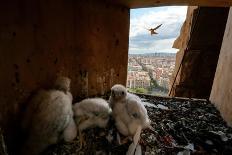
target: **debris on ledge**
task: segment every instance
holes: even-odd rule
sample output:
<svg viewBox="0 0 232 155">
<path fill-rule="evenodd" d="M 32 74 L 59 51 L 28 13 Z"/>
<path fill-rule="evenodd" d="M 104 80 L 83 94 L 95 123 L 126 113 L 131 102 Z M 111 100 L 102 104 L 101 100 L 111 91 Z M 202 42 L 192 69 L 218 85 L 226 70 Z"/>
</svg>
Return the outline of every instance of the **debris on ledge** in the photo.
<svg viewBox="0 0 232 155">
<path fill-rule="evenodd" d="M 140 95 L 148 111 L 149 116 L 152 122 L 155 132 L 152 132 L 148 130 L 143 130 L 141 137 L 140 144 L 142 147 L 143 154 L 151 155 L 164 154 L 182 155 L 189 154 L 199 155 L 212 154 L 230 154 L 232 151 L 232 128 L 228 127 L 221 117 L 220 114 L 211 102 L 205 100 L 189 99 L 167 98 L 157 97 L 144 95 Z M 47 149 L 43 154 L 50 155 L 60 155 L 83 154 L 109 154 L 114 155 L 121 154 L 125 154 L 128 148 L 130 141 L 122 145 L 117 144 L 116 129 L 111 120 L 107 129 L 101 129 L 97 128 L 86 130 L 85 135 L 86 145 L 81 150 L 79 147 L 79 143 L 78 138 L 71 143 L 60 143 Z"/>
</svg>

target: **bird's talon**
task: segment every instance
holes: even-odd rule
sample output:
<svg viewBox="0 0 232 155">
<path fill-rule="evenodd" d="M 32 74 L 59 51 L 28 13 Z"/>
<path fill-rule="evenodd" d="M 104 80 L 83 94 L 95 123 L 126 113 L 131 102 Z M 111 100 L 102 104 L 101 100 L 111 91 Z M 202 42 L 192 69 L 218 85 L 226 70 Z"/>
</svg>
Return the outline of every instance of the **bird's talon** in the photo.
<svg viewBox="0 0 232 155">
<path fill-rule="evenodd" d="M 122 145 L 127 143 L 129 139 L 130 140 L 132 139 L 129 137 L 127 137 L 123 139 L 120 138 L 120 135 L 118 135 L 119 137 L 118 141 L 120 146 L 121 145 Z"/>
<path fill-rule="evenodd" d="M 80 149 L 84 148 L 82 147 L 85 146 L 86 146 L 86 141 L 85 143 L 84 137 L 80 131 L 79 132 L 79 137 Z"/>
</svg>

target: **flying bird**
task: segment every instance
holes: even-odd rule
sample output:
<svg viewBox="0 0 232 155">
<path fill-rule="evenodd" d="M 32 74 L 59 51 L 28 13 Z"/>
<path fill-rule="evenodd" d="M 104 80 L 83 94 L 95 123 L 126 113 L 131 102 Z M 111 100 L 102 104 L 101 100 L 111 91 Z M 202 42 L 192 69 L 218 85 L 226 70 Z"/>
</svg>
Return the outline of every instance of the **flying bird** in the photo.
<svg viewBox="0 0 232 155">
<path fill-rule="evenodd" d="M 159 34 L 155 31 L 160 27 L 161 27 L 162 24 L 158 25 L 158 26 L 154 28 L 148 28 L 150 29 L 145 28 L 149 31 L 150 31 L 151 35 L 155 34 Z"/>
<path fill-rule="evenodd" d="M 91 98 L 89 99 L 85 99 L 80 102 L 74 104 L 73 108 L 74 112 L 74 118 L 77 125 L 78 130 L 79 134 L 80 147 L 81 149 L 84 143 L 85 143 L 84 138 L 82 134 L 82 131 L 88 128 L 98 127 L 103 128 L 105 128 L 106 127 L 110 117 L 111 111 L 111 109 L 107 101 L 101 98 Z"/>
<path fill-rule="evenodd" d="M 122 85 L 116 84 L 118 85 L 114 85 L 111 89 L 111 95 L 109 101 L 112 106 L 112 114 L 115 121 L 115 124 L 117 129 L 122 135 L 131 137 L 133 138 L 133 142 L 130 146 L 128 150 L 127 154 L 130 155 L 134 154 L 135 150 L 138 145 L 139 140 L 142 129 L 151 128 L 150 124 L 150 120 L 148 116 L 147 111 L 143 104 L 142 103 L 141 99 L 136 95 L 126 92 L 125 93 L 126 88 Z"/>
<path fill-rule="evenodd" d="M 49 146 L 58 142 L 62 140 L 68 141 L 72 141 L 76 137 L 77 131 L 76 126 L 73 119 L 72 102 L 72 95 L 70 92 L 70 86 L 71 80 L 66 77 L 58 77 L 53 86 L 52 89 L 46 90 L 40 90 L 32 99 L 29 103 L 22 121 L 22 127 L 25 133 L 29 133 L 26 137 L 26 141 L 23 147 L 22 152 L 23 155 L 37 155 L 41 153 Z"/>
</svg>

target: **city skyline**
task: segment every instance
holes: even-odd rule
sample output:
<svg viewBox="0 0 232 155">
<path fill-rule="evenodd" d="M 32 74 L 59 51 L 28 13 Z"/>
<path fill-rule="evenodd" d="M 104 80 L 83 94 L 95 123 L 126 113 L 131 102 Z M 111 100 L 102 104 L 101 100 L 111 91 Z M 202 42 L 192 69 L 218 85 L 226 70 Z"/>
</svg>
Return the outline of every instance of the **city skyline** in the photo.
<svg viewBox="0 0 232 155">
<path fill-rule="evenodd" d="M 141 91 L 141 87 L 143 91 L 139 93 L 146 93 L 156 95 L 167 95 L 170 85 L 170 83 L 172 79 L 172 74 L 174 70 L 175 66 L 175 55 L 169 55 L 165 53 L 161 54 L 163 55 L 144 55 L 140 54 L 136 55 L 130 54 L 128 60 L 128 65 L 127 84 L 127 88 L 131 91 L 135 91 L 135 92 L 139 90 Z"/>
<path fill-rule="evenodd" d="M 131 9 L 130 14 L 131 20 L 130 18 L 130 23 L 129 54 L 133 54 L 154 53 L 176 53 L 178 49 L 172 49 L 172 45 L 174 41 L 178 36 L 180 32 L 181 27 L 186 17 L 187 10 L 187 6 L 170 6 L 168 7 L 157 7 L 151 8 L 135 9 Z M 163 25 L 157 30 L 158 34 L 151 36 L 149 31 L 146 29 L 155 27 L 160 24 Z"/>
</svg>

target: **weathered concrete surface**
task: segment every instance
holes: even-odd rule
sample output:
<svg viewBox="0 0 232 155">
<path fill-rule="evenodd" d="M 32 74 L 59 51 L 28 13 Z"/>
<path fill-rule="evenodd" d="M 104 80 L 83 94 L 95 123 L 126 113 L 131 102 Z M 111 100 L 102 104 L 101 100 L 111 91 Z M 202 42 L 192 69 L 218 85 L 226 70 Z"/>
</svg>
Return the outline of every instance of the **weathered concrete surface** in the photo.
<svg viewBox="0 0 232 155">
<path fill-rule="evenodd" d="M 222 45 L 219 58 L 217 67 L 214 80 L 212 89 L 210 97 L 210 101 L 216 105 L 220 111 L 223 117 L 231 127 L 232 125 L 232 8 L 230 8 L 230 10 L 227 23 Z"/>
<path fill-rule="evenodd" d="M 130 8 L 137 8 L 146 7 L 159 6 L 174 5 L 178 5 L 195 6 L 215 6 L 213 7 L 220 6 L 232 6 L 232 0 L 120 0 L 114 1 L 116 0 L 109 0 L 111 1 L 119 3 L 126 6 Z"/>
<path fill-rule="evenodd" d="M 170 86 L 174 86 L 170 90 L 170 95 L 173 96 L 185 97 L 204 98 L 208 99 L 210 95 L 218 58 L 220 50 L 224 32 L 228 14 L 228 8 L 222 8 L 216 7 L 212 8 L 204 7 L 200 7 L 189 13 L 186 20 L 185 25 L 187 24 L 186 28 L 182 28 L 182 33 L 178 39 L 174 42 L 174 47 L 181 49 L 177 54 L 177 60 L 174 74 L 172 82 L 175 80 L 175 83 Z M 177 76 L 178 67 L 180 67 L 180 69 Z"/>
<path fill-rule="evenodd" d="M 23 1 L 19 0 L 12 0 L 8 1 L 1 1 L 0 6 L 0 81 L 0 123 L 7 135 L 8 145 L 9 139 L 13 137 L 19 123 L 19 113 L 22 109 L 31 93 L 40 88 L 46 88 L 50 86 L 51 82 L 55 79 L 56 75 L 63 75 L 72 78 L 71 89 L 74 97 L 102 94 L 110 90 L 111 86 L 116 83 L 126 84 L 128 49 L 129 25 L 129 9 L 118 5 L 112 5 L 104 1 L 86 0 L 70 1 L 72 0 L 59 0 L 55 1 L 51 0 L 46 1 L 34 0 L 35 1 L 27 0 Z"/>
</svg>

